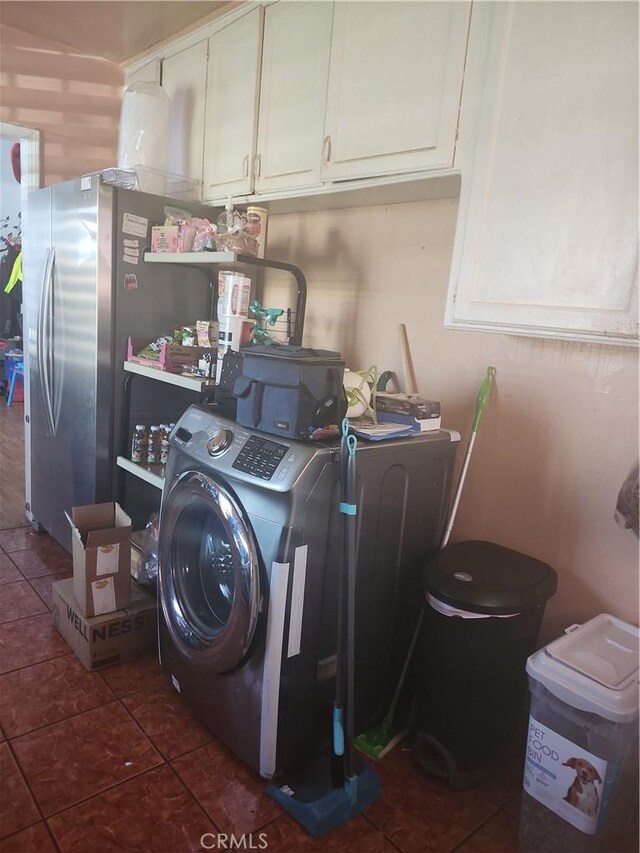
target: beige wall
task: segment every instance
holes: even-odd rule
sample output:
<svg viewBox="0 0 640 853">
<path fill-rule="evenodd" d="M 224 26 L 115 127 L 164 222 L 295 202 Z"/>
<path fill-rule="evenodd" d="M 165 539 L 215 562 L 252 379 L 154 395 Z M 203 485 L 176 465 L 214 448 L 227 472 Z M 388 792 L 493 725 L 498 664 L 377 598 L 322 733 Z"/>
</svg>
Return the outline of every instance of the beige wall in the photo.
<svg viewBox="0 0 640 853">
<path fill-rule="evenodd" d="M 268 254 L 298 264 L 308 277 L 309 295 L 305 344 L 340 349 L 352 368 L 375 365 L 401 373 L 397 323 L 406 322 L 420 393 L 443 402 L 444 424 L 462 432 L 462 452 L 472 424 L 477 390 L 488 365 L 497 367 L 495 386 L 484 416 L 452 540 L 484 538 L 527 553 L 551 564 L 559 574 L 559 590 L 547 608 L 543 641 L 557 635 L 563 627 L 605 611 L 632 622 L 638 622 L 638 542 L 630 531 L 620 529 L 613 517 L 618 490 L 638 455 L 638 358 L 634 349 L 443 329 L 443 318 L 457 208 L 456 201 L 445 200 L 272 218 L 269 222 Z M 269 294 L 277 300 L 277 282 Z"/>
<path fill-rule="evenodd" d="M 0 25 L 0 118 L 4 121 L 40 130 L 43 149 L 43 185 L 48 185 L 116 164 L 119 117 L 122 88 L 122 73 L 118 65 L 103 59 L 79 55 L 65 46 Z"/>
</svg>

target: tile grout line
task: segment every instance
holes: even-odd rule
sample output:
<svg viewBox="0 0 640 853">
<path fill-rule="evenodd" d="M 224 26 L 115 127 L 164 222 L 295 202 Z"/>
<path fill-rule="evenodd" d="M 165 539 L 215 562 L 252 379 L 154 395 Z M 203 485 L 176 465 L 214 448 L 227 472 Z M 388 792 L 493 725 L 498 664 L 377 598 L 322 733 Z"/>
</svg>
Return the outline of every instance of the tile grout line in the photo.
<svg viewBox="0 0 640 853">
<path fill-rule="evenodd" d="M 180 776 L 172 765 L 170 761 L 165 762 L 180 785 L 182 786 L 201 813 L 206 820 L 210 822 L 218 834 L 222 834 L 219 826 L 208 813 L 204 808 L 195 795 Z"/>
<path fill-rule="evenodd" d="M 15 568 L 19 573 L 22 578 L 27 579 L 22 573 L 16 562 L 11 558 L 10 553 L 4 552 L 0 547 L 0 556 L 7 557 Z"/>
<path fill-rule="evenodd" d="M 58 577 L 57 573 L 56 575 L 46 576 L 39 576 L 38 578 L 34 578 L 28 581 L 31 587 L 45 605 L 49 613 L 52 613 L 51 605 L 45 600 L 41 593 L 35 588 L 31 582 L 31 580 L 37 580 L 41 577 Z"/>
<path fill-rule="evenodd" d="M 10 741 L 8 738 L 5 742 L 10 753 L 27 790 L 40 817 L 39 820 L 35 821 L 22 828 L 19 832 L 21 832 L 41 822 L 46 822 L 46 819 L 38 801 L 24 772 L 16 754 L 13 749 Z M 14 835 L 18 833 L 13 833 Z"/>
<path fill-rule="evenodd" d="M 7 670 L 0 673 L 0 677 L 6 675 L 20 671 L 29 667 L 35 665 L 59 658 L 68 656 L 69 652 L 66 651 L 59 654 L 55 654 L 41 659 L 29 662 L 23 666 L 19 666 L 13 669 Z M 16 623 L 5 623 L 11 625 Z M 42 616 L 47 614 L 38 614 Z M 74 654 L 72 650 L 70 654 Z M 22 621 L 21 619 L 16 621 Z"/>
<path fill-rule="evenodd" d="M 501 812 L 504 806 L 498 806 L 494 811 L 477 825 L 462 839 L 449 849 L 449 853 L 454 853 L 458 850 Z"/>
<path fill-rule="evenodd" d="M 376 832 L 380 833 L 387 842 L 396 850 L 400 853 L 404 853 L 401 847 L 400 847 L 379 827 L 375 824 L 371 818 L 367 815 L 365 810 L 362 814 L 362 816 L 365 820 Z"/>
<path fill-rule="evenodd" d="M 97 791 L 88 796 L 84 797 L 57 810 L 48 815 L 45 819 L 47 821 L 86 802 L 99 797 L 103 794 L 153 770 L 157 769 L 167 763 L 163 759 L 158 763 L 135 773 L 125 779 L 120 780 Z"/>
<path fill-rule="evenodd" d="M 22 580 L 14 581 L 0 585 L 0 598 L 4 590 L 12 586 L 16 586 L 19 584 L 27 584 L 31 593 L 36 595 L 38 602 L 42 604 L 46 609 L 40 612 L 23 614 L 15 618 L 0 620 L 0 626 L 12 624 L 16 622 L 33 618 L 48 613 L 52 612 L 46 603 L 26 578 Z"/>
<path fill-rule="evenodd" d="M 81 711 L 72 713 L 57 720 L 14 735 L 8 736 L 5 729 L 3 728 L 6 740 L 16 740 L 22 737 L 36 733 L 41 732 L 45 729 L 63 722 L 77 717 L 101 707 L 112 704 L 119 699 L 112 691 L 112 697 L 107 701 Z M 67 657 L 76 659 L 72 651 L 70 654 L 40 662 L 41 663 L 47 663 L 51 660 L 58 660 Z M 0 677 L 0 681 L 3 676 L 11 673 L 3 673 Z M 30 665 L 36 667 L 39 663 Z M 11 672 L 18 672 L 22 670 L 14 670 Z M 110 690 L 109 686 L 105 686 Z"/>
<path fill-rule="evenodd" d="M 47 821 L 51 818 L 57 815 L 106 792 L 118 786 L 151 770 L 155 769 L 163 764 L 167 763 L 159 752 L 156 749 L 161 760 L 160 762 L 133 774 L 127 778 L 114 783 L 94 793 L 62 808 L 53 812 L 49 815 L 45 816 L 39 805 L 31 788 L 27 781 L 27 785 L 36 805 L 44 820 Z M 11 748 L 12 754 L 23 776 L 22 769 L 16 756 Z M 97 707 L 105 707 L 120 701 L 116 698 L 115 702 L 110 702 L 105 705 Z M 50 725 L 54 726 L 66 720 L 62 720 Z M 150 739 L 143 733 L 144 738 L 148 740 Z M 124 710 L 128 713 L 127 708 L 123 705 Z M 83 713 L 89 713 L 95 709 L 89 709 L 91 710 Z M 155 746 L 150 742 L 152 747 L 155 749 Z M 8 740 L 7 742 L 8 746 L 10 743 Z M 77 717 L 81 715 L 73 715 Z M 72 718 L 64 718 L 68 720 Z"/>
</svg>

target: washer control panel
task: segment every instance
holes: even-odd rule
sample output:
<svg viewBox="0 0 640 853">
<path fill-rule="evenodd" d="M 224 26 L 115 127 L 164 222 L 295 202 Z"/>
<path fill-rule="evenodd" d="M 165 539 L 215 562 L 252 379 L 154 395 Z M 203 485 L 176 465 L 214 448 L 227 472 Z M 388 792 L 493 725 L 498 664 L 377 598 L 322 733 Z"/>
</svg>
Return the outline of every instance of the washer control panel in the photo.
<svg viewBox="0 0 640 853">
<path fill-rule="evenodd" d="M 250 483 L 275 492 L 285 492 L 292 489 L 298 478 L 311 462 L 317 458 L 329 458 L 334 452 L 320 444 L 307 444 L 269 436 L 244 427 L 230 419 L 199 406 L 191 406 L 183 415 L 170 437 L 170 444 L 205 469 L 215 471 L 233 483 Z M 174 465 L 182 469 L 185 463 L 173 453 Z"/>
<path fill-rule="evenodd" d="M 246 441 L 232 465 L 234 469 L 248 473 L 264 480 L 271 480 L 278 466 L 288 451 L 289 447 L 259 436 L 253 435 Z"/>
<path fill-rule="evenodd" d="M 231 444 L 233 437 L 233 432 L 228 429 L 218 429 L 209 439 L 207 443 L 207 449 L 210 456 L 219 456 L 227 450 Z"/>
</svg>

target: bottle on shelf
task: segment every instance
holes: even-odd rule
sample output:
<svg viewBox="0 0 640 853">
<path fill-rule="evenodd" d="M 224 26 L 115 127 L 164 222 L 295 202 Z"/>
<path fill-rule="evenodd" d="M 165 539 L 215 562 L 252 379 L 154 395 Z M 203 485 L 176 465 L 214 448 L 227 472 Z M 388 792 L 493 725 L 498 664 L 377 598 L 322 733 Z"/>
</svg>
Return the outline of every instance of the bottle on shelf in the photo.
<svg viewBox="0 0 640 853">
<path fill-rule="evenodd" d="M 232 196 L 229 194 L 225 209 L 219 215 L 217 219 L 217 233 L 224 234 L 233 231 L 234 215 Z"/>
<path fill-rule="evenodd" d="M 140 464 L 145 464 L 147 460 L 148 448 L 148 433 L 145 425 L 137 424 L 132 437 L 131 450 L 131 461 Z"/>
<path fill-rule="evenodd" d="M 167 464 L 169 449 L 169 437 L 171 430 L 169 424 L 160 424 L 160 462 L 163 466 Z"/>
<path fill-rule="evenodd" d="M 160 456 L 160 425 L 151 425 L 149 432 L 148 439 L 147 462 L 149 465 L 158 463 Z"/>
</svg>

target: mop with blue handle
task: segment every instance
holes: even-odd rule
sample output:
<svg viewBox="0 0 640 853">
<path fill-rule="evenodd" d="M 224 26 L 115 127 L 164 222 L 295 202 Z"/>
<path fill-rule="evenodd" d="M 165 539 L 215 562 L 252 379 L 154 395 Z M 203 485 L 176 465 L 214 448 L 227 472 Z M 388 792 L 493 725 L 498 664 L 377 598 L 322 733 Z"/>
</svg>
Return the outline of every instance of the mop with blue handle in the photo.
<svg viewBox="0 0 640 853">
<path fill-rule="evenodd" d="M 323 755 L 295 779 L 279 787 L 271 785 L 266 790 L 281 806 L 313 836 L 318 837 L 339 826 L 359 814 L 377 798 L 381 791 L 381 782 L 371 767 L 354 755 L 355 615 L 357 506 L 356 457 L 357 439 L 349 434 L 349 421 L 345 418 L 342 424 L 342 437 L 340 455 L 341 500 L 340 511 L 344 518 L 344 566 L 338 589 L 336 696 L 333 711 L 332 756 Z M 331 768 L 336 759 L 342 762 L 343 770 L 338 785 L 332 781 Z"/>
</svg>

